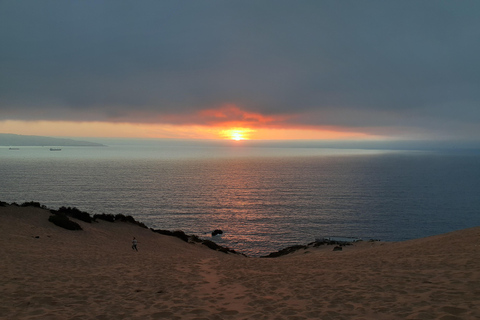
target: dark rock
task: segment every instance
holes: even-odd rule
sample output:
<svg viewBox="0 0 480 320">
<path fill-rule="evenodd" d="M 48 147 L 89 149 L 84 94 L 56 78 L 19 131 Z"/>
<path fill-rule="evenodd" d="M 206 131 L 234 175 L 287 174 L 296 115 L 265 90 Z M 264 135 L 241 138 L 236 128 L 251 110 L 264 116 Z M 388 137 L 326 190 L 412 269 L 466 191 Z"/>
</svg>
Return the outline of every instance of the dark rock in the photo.
<svg viewBox="0 0 480 320">
<path fill-rule="evenodd" d="M 223 234 L 223 231 L 219 229 L 217 229 L 212 232 L 212 236 L 220 235 Z"/>
<path fill-rule="evenodd" d="M 340 246 L 335 246 L 333 249 L 333 251 L 342 251 L 343 248 Z"/>
</svg>

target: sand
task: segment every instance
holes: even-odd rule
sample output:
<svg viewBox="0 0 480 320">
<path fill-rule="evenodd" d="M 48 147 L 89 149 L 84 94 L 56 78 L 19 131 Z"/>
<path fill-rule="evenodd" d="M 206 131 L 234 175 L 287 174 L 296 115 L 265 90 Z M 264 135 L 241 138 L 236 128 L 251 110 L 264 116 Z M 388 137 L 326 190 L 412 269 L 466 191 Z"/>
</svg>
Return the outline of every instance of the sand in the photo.
<svg viewBox="0 0 480 320">
<path fill-rule="evenodd" d="M 84 231 L 67 231 L 48 222 L 49 212 L 40 208 L 8 206 L 0 208 L 0 319 L 444 319 L 480 319 L 480 227 L 427 238 L 397 243 L 363 242 L 334 253 L 331 246 L 307 249 L 279 258 L 252 258 L 213 251 L 200 244 L 190 244 L 173 237 L 161 235 L 128 223 L 102 221 L 90 224 L 78 221 Z M 138 240 L 138 252 L 131 250 L 131 241 L 134 235 Z"/>
</svg>

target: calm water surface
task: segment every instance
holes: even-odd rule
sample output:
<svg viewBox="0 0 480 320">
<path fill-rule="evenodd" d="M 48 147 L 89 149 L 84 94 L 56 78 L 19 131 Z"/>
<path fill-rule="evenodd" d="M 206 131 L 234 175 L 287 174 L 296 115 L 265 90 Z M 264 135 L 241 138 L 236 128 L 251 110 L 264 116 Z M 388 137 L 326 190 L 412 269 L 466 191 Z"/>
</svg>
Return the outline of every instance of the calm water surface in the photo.
<svg viewBox="0 0 480 320">
<path fill-rule="evenodd" d="M 23 147 L 16 151 L 0 147 L 0 201 L 12 202 L 38 201 L 52 208 L 71 206 L 92 213 L 106 213 L 131 215 L 153 228 L 174 230 L 178 229 L 207 238 L 213 229 L 222 229 L 226 234 L 213 239 L 218 243 L 251 255 L 262 255 L 295 244 L 303 244 L 313 241 L 316 236 L 352 236 L 393 241 L 411 239 L 480 225 L 480 156 L 416 152 L 281 148 L 252 148 L 235 146 L 211 147 L 182 147 L 134 144 L 105 147 L 64 147 L 58 153 L 42 147 Z"/>
</svg>

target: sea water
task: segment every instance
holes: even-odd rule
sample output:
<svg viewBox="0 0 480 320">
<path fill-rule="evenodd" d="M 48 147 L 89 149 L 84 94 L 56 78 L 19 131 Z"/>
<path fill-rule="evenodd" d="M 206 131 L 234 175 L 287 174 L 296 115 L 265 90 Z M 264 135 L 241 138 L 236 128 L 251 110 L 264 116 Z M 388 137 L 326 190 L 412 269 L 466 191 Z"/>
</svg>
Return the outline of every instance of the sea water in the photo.
<svg viewBox="0 0 480 320">
<path fill-rule="evenodd" d="M 308 243 L 321 236 L 338 236 L 397 241 L 423 237 L 480 225 L 480 155 L 413 151 L 359 150 L 344 150 L 313 148 L 282 148 L 250 147 L 239 144 L 216 146 L 179 146 L 137 142 L 128 144 L 116 144 L 105 147 L 62 147 L 62 151 L 51 151 L 46 147 L 22 147 L 18 150 L 11 150 L 7 147 L 0 148 L 0 200 L 7 202 L 37 201 L 53 209 L 63 206 L 76 207 L 93 215 L 99 213 L 132 215 L 136 219 L 155 229 L 180 230 L 209 239 L 214 229 L 221 229 L 225 234 L 211 238 L 216 242 L 252 256 L 264 255 L 291 245 Z"/>
</svg>

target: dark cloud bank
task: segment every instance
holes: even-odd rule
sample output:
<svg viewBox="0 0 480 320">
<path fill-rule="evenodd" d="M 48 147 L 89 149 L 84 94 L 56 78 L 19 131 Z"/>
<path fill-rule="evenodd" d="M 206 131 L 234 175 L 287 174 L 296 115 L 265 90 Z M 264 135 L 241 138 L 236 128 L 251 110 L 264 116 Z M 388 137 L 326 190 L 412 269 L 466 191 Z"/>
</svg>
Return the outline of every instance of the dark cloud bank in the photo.
<svg viewBox="0 0 480 320">
<path fill-rule="evenodd" d="M 190 116 L 200 110 L 218 108 L 226 104 L 236 105 L 243 110 L 269 115 L 296 115 L 294 125 L 323 126 L 346 126 L 377 134 L 410 133 L 432 137 L 480 140 L 480 65 L 477 60 L 480 55 L 480 1 L 131 1 L 1 1 L 0 9 L 0 120 L 21 119 L 154 122 L 165 123 L 181 115 Z"/>
</svg>

